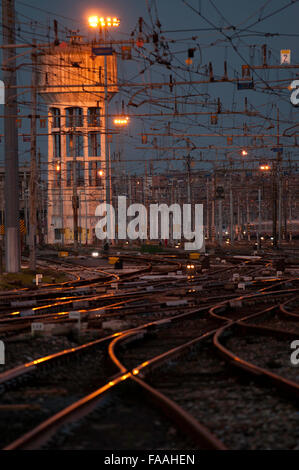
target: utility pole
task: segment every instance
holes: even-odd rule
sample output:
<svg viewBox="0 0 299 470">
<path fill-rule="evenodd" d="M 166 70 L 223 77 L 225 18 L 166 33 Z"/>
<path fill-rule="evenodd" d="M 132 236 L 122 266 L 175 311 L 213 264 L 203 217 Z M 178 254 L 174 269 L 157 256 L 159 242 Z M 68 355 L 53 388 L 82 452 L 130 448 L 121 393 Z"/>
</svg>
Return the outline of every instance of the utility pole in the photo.
<svg viewBox="0 0 299 470">
<path fill-rule="evenodd" d="M 108 152 L 109 170 L 109 202 L 112 207 L 113 204 L 112 185 L 112 179 L 111 160 L 110 147 L 108 144 Z M 111 208 L 110 216 L 111 218 L 111 224 L 112 222 L 112 211 L 113 209 Z M 112 245 L 115 245 L 115 239 L 112 239 L 111 242 Z M 117 232 L 116 235 L 117 237 Z"/>
<path fill-rule="evenodd" d="M 224 187 L 222 186 L 217 186 L 215 192 L 215 197 L 218 201 L 218 231 L 217 236 L 220 247 L 221 246 L 223 242 L 223 235 L 222 231 L 223 221 L 223 209 L 222 200 L 224 197 Z M 226 184 L 224 180 L 222 184 Z"/>
<path fill-rule="evenodd" d="M 277 195 L 278 197 L 277 182 L 278 176 L 280 176 L 280 161 L 281 157 L 279 149 L 279 110 L 277 107 L 277 147 L 278 145 L 277 152 L 277 162 L 273 164 L 273 248 L 278 248 L 277 235 L 277 222 L 278 212 Z"/>
<path fill-rule="evenodd" d="M 249 242 L 251 240 L 250 229 L 250 216 L 249 199 L 249 194 L 247 190 L 246 199 L 246 210 L 247 228 L 247 238 Z"/>
<path fill-rule="evenodd" d="M 289 240 L 291 243 L 292 239 L 292 196 L 290 190 L 289 192 Z"/>
<path fill-rule="evenodd" d="M 108 56 L 104 55 L 104 97 L 105 121 L 104 119 L 105 125 L 105 148 L 106 176 L 105 181 L 106 179 L 106 204 L 112 204 L 111 196 L 112 186 L 110 189 L 111 183 L 111 178 L 110 171 L 111 173 L 110 155 L 110 151 L 108 139 L 108 86 L 107 61 L 107 57 Z M 110 223 L 112 223 L 112 212 L 107 210 L 108 221 L 110 217 Z M 104 27 L 104 40 L 106 44 L 107 34 L 106 27 Z M 111 240 L 111 241 L 113 245 L 113 240 Z"/>
<path fill-rule="evenodd" d="M 277 173 L 278 169 L 274 162 L 273 169 L 273 212 L 272 216 L 273 220 L 273 227 L 272 231 L 273 243 L 273 248 L 277 248 Z"/>
<path fill-rule="evenodd" d="M 241 239 L 241 228 L 240 211 L 240 197 L 238 197 L 237 215 L 237 220 L 238 232 L 237 237 L 239 242 Z"/>
<path fill-rule="evenodd" d="M 85 244 L 87 247 L 88 241 L 88 232 L 87 215 L 87 199 L 86 188 L 84 184 L 85 203 Z"/>
<path fill-rule="evenodd" d="M 206 220 L 206 236 L 208 240 L 210 237 L 210 220 L 209 205 L 210 207 L 209 200 L 209 178 L 207 178 L 206 189 L 206 215 L 207 213 Z"/>
<path fill-rule="evenodd" d="M 282 182 L 280 173 L 279 171 L 278 188 L 278 240 L 279 244 L 281 244 L 282 236 Z"/>
<path fill-rule="evenodd" d="M 59 203 L 60 207 L 61 223 L 61 242 L 63 247 L 64 245 L 64 214 L 63 187 L 63 174 L 64 162 L 63 164 L 61 160 L 59 164 L 60 165 L 60 169 L 59 192 L 59 199 L 60 199 Z"/>
<path fill-rule="evenodd" d="M 212 207 L 211 222 L 212 240 L 213 244 L 215 241 L 216 228 L 215 225 L 215 207 L 216 189 L 216 178 L 215 169 L 213 170 L 212 187 Z"/>
<path fill-rule="evenodd" d="M 78 195 L 79 201 L 78 216 L 79 222 L 79 226 L 80 228 L 78 236 L 79 240 L 79 245 L 82 246 L 82 222 L 81 205 L 82 195 L 82 191 L 79 191 L 79 197 Z"/>
<path fill-rule="evenodd" d="M 223 223 L 222 218 L 222 199 L 219 199 L 218 202 L 218 231 L 219 241 L 219 245 L 222 246 L 223 242 L 223 238 L 222 227 Z"/>
<path fill-rule="evenodd" d="M 259 188 L 258 191 L 258 247 L 260 250 L 261 246 L 261 188 Z"/>
<path fill-rule="evenodd" d="M 185 157 L 186 161 L 187 169 L 187 203 L 190 204 L 191 204 L 191 160 L 192 160 L 190 155 L 189 155 Z"/>
<path fill-rule="evenodd" d="M 234 238 L 233 221 L 233 196 L 232 187 L 231 187 L 230 188 L 230 242 L 232 246 L 234 243 Z M 231 181 L 230 179 L 230 186 L 231 186 Z"/>
<path fill-rule="evenodd" d="M 38 186 L 40 189 L 40 193 L 38 198 L 37 199 L 37 228 L 38 240 L 40 245 L 44 245 L 44 229 L 43 212 L 44 214 L 43 207 L 43 187 L 41 175 L 41 154 L 40 149 L 38 149 L 37 156 L 37 176 Z"/>
<path fill-rule="evenodd" d="M 29 219 L 30 223 L 29 238 L 29 268 L 34 271 L 36 270 L 36 227 L 37 223 L 36 190 L 36 182 L 37 178 L 36 165 L 36 98 L 37 72 L 37 59 L 35 47 L 35 41 L 33 41 L 33 51 L 31 55 L 32 61 L 32 77 L 31 82 L 32 86 L 31 91 L 31 101 L 32 105 L 31 110 L 31 142 L 30 165 L 29 197 Z"/>
<path fill-rule="evenodd" d="M 229 177 L 230 187 L 230 242 L 232 246 L 234 243 L 234 235 L 233 224 L 234 220 L 233 213 L 233 200 L 232 181 L 232 162 L 230 159 L 230 169 L 231 169 Z"/>
<path fill-rule="evenodd" d="M 5 265 L 6 272 L 15 273 L 20 270 L 20 239 L 19 216 L 19 187 L 18 164 L 18 134 L 16 120 L 18 110 L 17 106 L 16 83 L 16 51 L 14 47 L 8 47 L 3 49 L 3 63 L 2 68 L 5 87 L 4 127 L 5 141 Z M 2 17 L 3 45 L 11 45 L 15 43 L 15 5 L 14 0 L 2 0 Z"/>
<path fill-rule="evenodd" d="M 76 148 L 74 152 L 74 148 L 75 130 L 73 129 L 72 133 L 70 137 L 70 152 L 72 159 L 72 164 L 73 186 L 73 194 L 72 199 L 73 215 L 74 249 L 75 250 L 79 249 L 78 248 L 78 207 L 77 182 L 77 169 L 76 152 Z"/>
<path fill-rule="evenodd" d="M 24 177 L 23 184 L 23 190 L 24 208 L 24 215 L 26 231 L 25 240 L 25 245 L 29 244 L 28 243 L 28 226 L 29 228 L 28 219 L 28 208 L 27 193 L 28 195 L 27 188 L 27 179 L 26 170 L 24 170 L 24 174 L 23 179 Z"/>
<path fill-rule="evenodd" d="M 132 183 L 131 176 L 132 175 L 128 174 L 128 196 L 129 200 L 128 201 L 128 205 L 131 205 L 132 203 Z M 132 241 L 130 237 L 129 240 L 129 245 L 132 245 Z"/>
<path fill-rule="evenodd" d="M 283 232 L 282 237 L 283 235 L 283 240 L 286 240 L 287 238 L 287 200 L 288 188 L 289 188 L 288 184 L 288 180 L 283 180 L 283 185 L 282 187 L 284 195 L 282 199 L 283 209 Z"/>
</svg>

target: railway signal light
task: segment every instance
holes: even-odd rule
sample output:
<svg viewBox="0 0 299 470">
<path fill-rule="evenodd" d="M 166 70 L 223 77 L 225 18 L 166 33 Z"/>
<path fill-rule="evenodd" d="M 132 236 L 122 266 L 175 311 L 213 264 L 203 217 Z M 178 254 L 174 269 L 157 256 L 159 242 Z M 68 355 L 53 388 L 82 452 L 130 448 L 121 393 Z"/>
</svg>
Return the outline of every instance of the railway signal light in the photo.
<svg viewBox="0 0 299 470">
<path fill-rule="evenodd" d="M 266 164 L 268 165 L 261 165 L 260 168 L 261 171 L 269 171 L 271 169 L 270 165 Z"/>
<path fill-rule="evenodd" d="M 129 118 L 126 116 L 122 116 L 124 117 L 118 117 L 114 119 L 114 124 L 117 125 L 121 125 L 119 126 L 126 125 L 127 125 L 129 121 Z"/>
<path fill-rule="evenodd" d="M 187 267 L 187 269 L 194 269 L 195 265 L 194 267 L 194 264 L 188 264 Z"/>
</svg>

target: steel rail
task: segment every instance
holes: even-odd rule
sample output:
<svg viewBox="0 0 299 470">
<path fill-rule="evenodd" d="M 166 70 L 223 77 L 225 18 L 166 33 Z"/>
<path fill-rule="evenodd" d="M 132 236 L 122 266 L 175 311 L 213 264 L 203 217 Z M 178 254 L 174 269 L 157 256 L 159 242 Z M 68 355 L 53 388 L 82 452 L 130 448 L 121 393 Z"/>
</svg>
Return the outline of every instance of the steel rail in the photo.
<svg viewBox="0 0 299 470">
<path fill-rule="evenodd" d="M 281 313 L 287 318 L 289 317 L 294 320 L 297 321 L 299 320 L 299 309 L 297 314 L 295 311 L 291 311 L 286 308 L 287 305 L 295 300 L 299 301 L 299 297 L 294 297 L 296 298 L 290 299 L 283 304 L 280 304 L 279 308 Z"/>
<path fill-rule="evenodd" d="M 122 333 L 113 335 L 114 339 L 109 346 L 109 350 L 114 363 L 120 368 L 121 372 L 115 376 L 107 384 L 58 413 L 42 423 L 31 431 L 4 448 L 4 450 L 27 449 L 32 449 L 37 448 L 43 443 L 47 441 L 65 423 L 76 420 L 92 411 L 98 402 L 106 392 L 123 381 L 133 378 L 140 373 L 140 369 L 144 369 L 150 365 L 157 365 L 168 359 L 174 355 L 182 352 L 187 348 L 196 344 L 199 340 L 214 334 L 214 330 L 206 333 L 200 337 L 192 340 L 185 344 L 171 350 L 163 354 L 163 358 L 157 357 L 143 363 L 139 367 L 128 372 L 115 355 L 114 350 L 120 336 L 124 341 L 129 340 L 136 339 L 136 335 L 144 334 L 145 326 Z M 184 421 L 184 428 L 188 430 L 192 435 L 197 434 L 198 442 L 205 442 L 204 445 L 213 448 L 218 444 L 215 440 L 214 436 L 205 432 L 205 428 L 201 426 L 194 426 L 194 418 L 177 406 L 173 407 L 171 402 L 166 398 L 160 396 L 160 406 L 166 408 L 168 413 L 174 418 L 174 421 L 182 423 Z M 169 322 L 163 320 L 150 323 L 157 325 L 163 325 Z M 155 399 L 159 399 L 159 394 L 155 394 Z M 187 314 L 182 314 L 178 316 L 182 318 Z M 221 442 L 219 448 L 224 448 Z"/>
<path fill-rule="evenodd" d="M 242 369 L 256 377 L 258 376 L 263 378 L 276 387 L 288 392 L 288 394 L 297 398 L 299 397 L 299 384 L 291 380 L 287 379 L 264 368 L 256 365 L 251 362 L 245 360 L 231 351 L 221 343 L 221 337 L 225 331 L 232 327 L 232 324 L 228 324 L 218 330 L 213 337 L 213 343 L 224 359 L 233 366 Z M 294 334 L 285 330 L 280 331 L 276 329 L 271 331 L 269 328 L 262 327 L 254 325 L 245 325 L 242 319 L 242 327 L 251 330 L 263 332 L 263 334 L 270 333 L 277 335 L 283 335 L 287 337 L 294 338 Z M 238 324 L 240 321 L 234 323 Z"/>
</svg>

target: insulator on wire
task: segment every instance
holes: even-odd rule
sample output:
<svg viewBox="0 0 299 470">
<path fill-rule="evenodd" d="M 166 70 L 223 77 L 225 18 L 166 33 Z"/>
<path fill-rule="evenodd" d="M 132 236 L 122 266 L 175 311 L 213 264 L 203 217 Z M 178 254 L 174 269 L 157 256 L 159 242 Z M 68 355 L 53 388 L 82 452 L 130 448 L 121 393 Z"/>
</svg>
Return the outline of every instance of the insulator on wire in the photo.
<svg viewBox="0 0 299 470">
<path fill-rule="evenodd" d="M 220 98 L 218 98 L 217 103 L 217 113 L 221 113 L 221 103 Z"/>
<path fill-rule="evenodd" d="M 170 73 L 169 80 L 169 86 L 171 93 L 173 90 L 173 85 L 174 87 L 172 76 Z"/>
<path fill-rule="evenodd" d="M 154 44 L 158 43 L 159 39 L 158 35 L 156 32 L 152 35 L 153 41 L 153 43 L 156 43 Z"/>
<path fill-rule="evenodd" d="M 209 77 L 211 82 L 214 81 L 213 71 L 213 67 L 211 62 L 209 62 Z"/>
</svg>

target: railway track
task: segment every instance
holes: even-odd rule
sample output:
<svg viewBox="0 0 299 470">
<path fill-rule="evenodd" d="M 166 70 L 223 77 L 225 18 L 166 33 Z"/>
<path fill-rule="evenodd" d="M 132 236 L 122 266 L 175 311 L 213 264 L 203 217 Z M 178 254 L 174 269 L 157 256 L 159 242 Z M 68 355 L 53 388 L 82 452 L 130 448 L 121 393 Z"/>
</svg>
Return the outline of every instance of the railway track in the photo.
<svg viewBox="0 0 299 470">
<path fill-rule="evenodd" d="M 224 347 L 230 355 L 238 358 L 238 362 L 242 364 L 242 361 L 251 363 L 265 370 L 298 384 L 298 390 L 294 389 L 294 395 L 299 397 L 299 377 L 298 368 L 292 366 L 290 359 L 292 350 L 290 346 L 293 340 L 299 337 L 299 329 L 296 333 L 289 331 L 258 324 L 239 322 L 233 327 L 225 330 L 225 334 L 219 334 L 215 340 L 216 346 L 220 348 Z"/>
<path fill-rule="evenodd" d="M 261 429 L 258 422 L 244 438 L 244 429 L 248 427 L 248 420 L 254 417 L 258 408 L 258 399 L 262 400 L 264 413 L 271 411 L 273 406 L 280 407 L 284 415 L 291 418 L 291 425 L 295 430 L 297 423 L 293 418 L 296 404 L 289 401 L 278 395 L 276 389 L 266 390 L 259 384 L 246 383 L 238 377 L 233 377 L 229 368 L 223 363 L 219 364 L 219 360 L 213 357 L 215 350 L 211 350 L 211 340 L 208 346 L 204 343 L 213 332 L 209 332 L 196 339 L 192 340 L 155 357 L 130 370 L 116 359 L 115 362 L 122 374 L 108 384 L 111 388 L 118 385 L 124 381 L 131 379 L 140 386 L 171 419 L 179 426 L 178 434 L 181 429 L 187 430 L 191 440 L 202 448 L 213 448 L 224 449 L 228 447 L 233 448 L 270 448 L 284 445 L 279 439 L 283 426 L 278 418 L 271 426 L 275 426 L 276 439 L 272 432 L 270 443 L 265 439 L 266 431 L 257 436 L 256 429 Z M 208 419 L 201 413 L 199 422 L 194 421 L 194 414 L 198 419 L 199 413 L 194 411 L 199 408 L 192 403 L 195 388 L 196 399 L 203 403 L 201 412 L 211 409 L 207 405 L 207 397 L 211 398 L 211 384 L 213 388 L 213 396 L 228 388 L 231 395 L 231 388 L 236 389 L 230 399 L 234 410 L 238 401 L 237 409 L 243 412 L 236 415 L 235 422 L 229 415 L 230 425 L 230 431 L 227 436 L 223 437 L 218 422 L 211 424 L 211 415 Z M 96 415 L 92 414 L 87 417 L 84 425 L 79 425 L 71 435 L 66 435 L 65 432 L 58 433 L 48 448 L 52 445 L 56 448 L 85 448 L 79 438 L 87 427 L 92 427 L 97 421 Z M 120 421 L 118 413 L 119 401 L 114 406 L 115 413 L 110 418 L 110 425 L 118 427 Z M 102 437 L 94 432 L 88 433 L 88 446 L 96 445 Z M 138 377 L 150 368 L 150 384 L 146 384 Z M 194 347 L 198 348 L 200 343 L 200 355 L 194 363 Z M 222 399 L 216 403 L 222 403 L 222 412 L 227 411 L 227 401 Z M 254 404 L 249 411 L 245 404 L 254 400 Z M 13 444 L 11 448 L 23 444 L 19 441 Z M 191 359 L 185 352 L 190 349 Z M 223 415 L 221 423 L 229 417 Z M 199 396 L 198 387 L 202 393 L 202 400 Z M 208 353 L 205 357 L 205 348 L 208 348 Z M 174 383 L 171 369 L 175 375 Z M 189 361 L 186 369 L 186 357 Z M 182 392 L 182 399 L 177 396 Z M 118 342 L 117 337 L 112 344 Z M 215 402 L 211 410 L 215 410 Z M 162 383 L 159 387 L 159 377 Z M 240 419 L 243 424 L 239 427 Z M 26 440 L 33 437 L 28 435 Z M 210 414 L 215 418 L 215 413 Z M 199 377 L 199 381 L 193 380 Z"/>
<path fill-rule="evenodd" d="M 252 280 L 250 288 L 243 295 L 227 294 L 219 303 L 219 297 L 206 295 L 204 306 L 192 308 L 190 304 L 176 306 L 178 312 L 171 312 L 171 308 L 163 310 L 160 303 L 151 306 L 157 316 L 158 311 L 159 319 L 145 323 L 136 321 L 143 315 L 148 315 L 148 308 L 150 304 L 141 299 L 138 305 L 119 305 L 111 308 L 109 314 L 117 318 L 130 313 L 136 326 L 95 341 L 93 346 L 82 345 L 87 356 L 95 347 L 102 358 L 107 347 L 114 366 L 109 366 L 102 384 L 91 393 L 70 404 L 51 416 L 27 433 L 6 446 L 7 449 L 28 448 L 37 448 L 49 441 L 49 446 L 54 445 L 63 448 L 84 448 L 95 445 L 96 431 L 85 443 L 79 442 L 78 436 L 81 432 L 73 431 L 69 437 L 63 430 L 66 423 L 72 422 L 76 431 L 79 417 L 85 416 L 85 425 L 89 429 L 99 429 L 96 424 L 100 417 L 113 429 L 118 429 L 130 401 L 127 389 L 134 390 L 133 395 L 139 404 L 141 390 L 158 406 L 159 412 L 167 415 L 173 425 L 167 424 L 168 429 L 172 429 L 172 445 L 167 439 L 151 445 L 151 449 L 161 446 L 179 447 L 224 449 L 231 446 L 217 434 L 217 430 L 207 426 L 205 420 L 200 419 L 158 388 L 153 387 L 154 382 L 146 383 L 142 379 L 150 371 L 151 376 L 166 368 L 168 378 L 168 370 L 179 361 L 186 364 L 186 357 L 207 341 L 210 345 L 204 347 L 215 349 L 211 342 L 212 336 L 229 327 L 241 328 L 240 320 L 246 320 L 249 308 L 252 317 L 254 310 L 256 318 L 265 311 L 264 305 L 268 303 L 273 311 L 293 297 L 297 290 L 296 277 L 279 279 L 268 279 L 265 286 L 264 279 Z M 194 276 L 185 291 L 181 291 L 182 298 L 186 298 L 196 283 L 201 282 L 200 297 L 212 287 L 207 284 L 215 273 L 209 273 L 204 276 Z M 161 293 L 178 290 L 187 279 L 170 278 L 162 287 L 160 278 Z M 148 279 L 139 280 L 139 294 L 144 294 L 149 286 L 157 291 L 157 279 Z M 245 266 L 244 272 L 249 276 L 249 269 L 253 277 L 257 274 L 268 264 L 268 260 L 256 266 Z M 130 284 L 135 279 L 122 281 L 117 293 L 121 296 L 130 291 Z M 220 270 L 224 277 L 223 282 L 231 281 L 231 275 L 236 266 L 228 266 Z M 11 386 L 20 383 L 16 376 L 11 381 L 2 379 L 2 386 Z M 112 404 L 105 415 L 101 403 L 105 400 Z M 48 362 L 43 360 L 32 365 L 43 371 L 42 364 Z M 154 412 L 152 407 L 143 410 L 145 414 Z M 174 272 L 179 267 L 175 261 L 172 267 Z M 140 439 L 144 435 L 149 431 L 140 430 Z M 47 364 L 55 364 L 56 359 L 52 359 Z M 117 355 L 120 350 L 122 355 L 120 361 Z M 74 353 L 81 357 L 79 352 L 74 348 Z M 152 429 L 150 419 L 148 419 L 149 429 Z M 119 431 L 114 431 L 115 437 L 119 436 Z M 49 366 L 43 368 L 49 374 Z M 193 376 L 188 364 L 188 373 Z M 222 376 L 228 379 L 225 370 Z M 167 259 L 165 266 L 167 270 L 169 266 Z M 118 350 L 120 344 L 126 348 Z M 289 402 L 282 406 L 291 407 Z M 181 441 L 184 430 L 185 440 Z M 72 357 L 71 352 L 64 356 Z M 136 422 L 134 428 L 139 429 Z"/>
<path fill-rule="evenodd" d="M 276 387 L 266 387 L 247 375 L 233 372 L 230 366 L 216 355 L 211 341 L 206 340 L 193 349 L 188 355 L 178 358 L 174 364 L 170 364 L 162 370 L 156 368 L 148 379 L 150 386 L 171 399 L 210 430 L 223 444 L 227 448 L 236 450 L 263 449 L 292 449 L 296 447 L 298 424 L 296 416 L 297 405 L 295 400 L 287 399 L 277 392 Z"/>
<path fill-rule="evenodd" d="M 84 280 L 84 288 L 80 287 L 80 291 L 68 293 L 69 287 L 57 297 L 57 285 L 52 293 L 53 301 L 49 296 L 49 291 L 45 292 L 37 292 L 25 297 L 23 292 L 17 301 L 15 300 L 6 299 L 6 303 L 10 303 L 11 307 L 18 307 L 18 310 L 7 311 L 7 305 L 2 307 L 7 313 L 0 316 L 0 326 L 2 335 L 6 335 L 15 329 L 19 331 L 26 331 L 30 326 L 32 320 L 41 320 L 43 316 L 45 321 L 51 320 L 51 313 L 60 315 L 53 318 L 54 322 L 63 322 L 69 311 L 78 309 L 86 313 L 88 309 L 93 312 L 98 305 L 101 309 L 110 303 L 116 303 L 118 298 L 122 299 L 126 298 L 129 300 L 141 294 L 151 296 L 150 290 L 155 289 L 155 295 L 158 292 L 163 293 L 166 289 L 171 295 L 171 289 L 175 292 L 178 287 L 182 287 L 186 284 L 186 279 L 180 280 L 171 278 L 166 275 L 167 280 L 144 280 L 142 286 L 136 289 L 135 278 L 140 275 L 149 270 L 149 266 L 133 273 L 127 273 L 116 277 L 121 282 L 116 284 L 120 291 L 112 289 L 112 293 L 107 293 L 107 287 L 113 286 L 111 280 L 106 281 L 102 279 L 102 287 L 94 290 L 94 279 L 90 280 L 88 285 Z M 202 279 L 193 278 L 188 280 L 188 284 L 196 291 L 196 282 L 202 281 Z M 172 260 L 172 266 L 168 267 L 168 272 L 174 270 L 181 265 Z M 199 288 L 212 287 L 209 283 L 203 282 Z M 130 289 L 130 282 L 128 278 L 133 278 L 133 285 Z M 91 295 L 100 289 L 102 294 L 96 295 Z M 183 287 L 183 294 L 185 295 L 186 287 Z M 216 284 L 215 288 L 219 288 L 219 284 Z M 165 263 L 169 263 L 168 259 Z"/>
<path fill-rule="evenodd" d="M 295 321 L 299 320 L 299 297 L 295 296 L 294 298 L 290 299 L 286 302 L 285 303 L 280 305 L 280 311 L 283 315 L 286 318 L 290 318 Z"/>
</svg>

